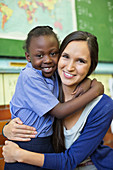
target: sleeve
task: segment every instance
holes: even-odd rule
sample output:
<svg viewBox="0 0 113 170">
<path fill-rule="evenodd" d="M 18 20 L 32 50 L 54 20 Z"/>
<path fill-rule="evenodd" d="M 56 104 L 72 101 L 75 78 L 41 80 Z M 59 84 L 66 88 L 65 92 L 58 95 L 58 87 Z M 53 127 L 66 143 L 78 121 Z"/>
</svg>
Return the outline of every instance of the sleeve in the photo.
<svg viewBox="0 0 113 170">
<path fill-rule="evenodd" d="M 109 102 L 109 100 L 104 100 L 102 103 L 102 101 L 97 104 L 90 114 L 87 121 L 85 126 L 80 136 L 77 141 L 75 141 L 71 147 L 63 153 L 55 154 L 45 154 L 45 159 L 43 167 L 45 168 L 61 170 L 61 169 L 64 170 L 64 169 L 68 170 L 73 169 L 85 159 L 93 153 L 100 144 L 102 141 L 110 125 L 111 121 L 113 118 L 113 102 Z"/>
<path fill-rule="evenodd" d="M 26 97 L 25 100 L 26 105 L 29 106 L 30 110 L 32 109 L 36 114 L 37 112 L 40 117 L 42 116 L 49 111 L 55 107 L 59 102 L 58 100 L 50 90 L 47 85 L 43 78 L 36 76 L 30 76 L 29 78 L 29 75 L 26 82 L 25 80 L 25 83 L 23 87 L 24 87 L 24 93 Z"/>
</svg>

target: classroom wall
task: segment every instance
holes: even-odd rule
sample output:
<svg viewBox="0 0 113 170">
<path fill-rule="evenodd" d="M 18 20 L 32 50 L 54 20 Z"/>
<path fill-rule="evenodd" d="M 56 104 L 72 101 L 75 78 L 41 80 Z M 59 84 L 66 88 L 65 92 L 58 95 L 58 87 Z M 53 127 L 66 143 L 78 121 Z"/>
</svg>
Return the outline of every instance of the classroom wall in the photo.
<svg viewBox="0 0 113 170">
<path fill-rule="evenodd" d="M 54 30 L 58 35 L 60 40 L 61 40 L 69 33 L 75 30 L 79 30 L 88 31 L 97 36 L 99 44 L 99 62 L 105 62 L 113 63 L 113 55 L 112 51 L 113 47 L 113 0 L 98 0 L 98 4 L 96 0 L 70 0 L 72 1 L 67 0 L 55 1 L 46 3 L 42 2 L 42 4 L 35 4 L 36 2 L 34 1 L 34 5 L 36 5 L 35 10 L 32 3 L 31 6 L 31 10 L 28 5 L 24 10 L 25 1 L 20 6 L 17 1 L 13 1 L 13 3 L 9 3 L 9 1 L 5 0 L 4 3 L 0 3 L 0 7 L 0 11 L 3 16 L 5 15 L 9 18 L 5 21 L 1 15 L 0 15 L 1 23 L 4 23 L 4 25 L 0 27 L 0 56 L 24 57 L 24 52 L 22 48 L 23 43 L 26 38 L 27 33 L 34 27 L 38 25 L 48 25 L 52 26 Z M 7 13 L 2 9 L 7 9 L 8 11 Z M 6 5 L 5 7 L 1 5 L 2 4 Z M 43 7 L 46 9 L 43 11 Z M 30 14 L 26 14 L 28 11 Z M 10 14 L 8 13 L 11 9 Z M 63 10 L 61 10 L 62 8 L 63 6 Z M 96 13 L 95 11 L 96 8 Z"/>
</svg>

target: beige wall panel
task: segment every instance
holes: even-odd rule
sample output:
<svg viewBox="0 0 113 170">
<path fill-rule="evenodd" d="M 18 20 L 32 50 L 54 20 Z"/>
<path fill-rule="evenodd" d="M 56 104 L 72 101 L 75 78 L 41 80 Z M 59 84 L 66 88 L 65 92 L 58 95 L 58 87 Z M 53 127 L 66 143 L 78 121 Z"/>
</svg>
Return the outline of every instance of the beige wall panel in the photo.
<svg viewBox="0 0 113 170">
<path fill-rule="evenodd" d="M 14 93 L 16 84 L 19 74 L 4 74 L 4 82 L 5 96 L 5 103 L 6 105 L 9 104 L 10 101 Z"/>
<path fill-rule="evenodd" d="M 4 105 L 4 95 L 3 82 L 3 76 L 4 75 L 0 74 L 0 105 Z"/>
<path fill-rule="evenodd" d="M 91 74 L 93 75 L 89 76 L 91 79 L 96 78 L 97 80 L 102 82 L 104 86 L 105 90 L 104 89 L 105 95 L 106 93 L 109 97 L 110 96 L 110 92 L 109 83 L 109 79 L 113 77 L 112 76 L 111 74 Z"/>
<path fill-rule="evenodd" d="M 9 104 L 10 101 L 14 93 L 16 84 L 19 74 L 5 74 L 3 75 L 4 77 L 4 84 L 3 82 L 2 74 L 0 74 L 0 105 L 4 105 L 5 103 L 5 105 Z M 110 95 L 109 80 L 111 77 L 112 79 L 112 75 L 108 74 L 91 74 L 93 75 L 89 76 L 91 79 L 95 78 L 99 81 L 100 81 L 104 84 L 105 90 L 105 95 L 106 93 L 109 97 Z"/>
</svg>

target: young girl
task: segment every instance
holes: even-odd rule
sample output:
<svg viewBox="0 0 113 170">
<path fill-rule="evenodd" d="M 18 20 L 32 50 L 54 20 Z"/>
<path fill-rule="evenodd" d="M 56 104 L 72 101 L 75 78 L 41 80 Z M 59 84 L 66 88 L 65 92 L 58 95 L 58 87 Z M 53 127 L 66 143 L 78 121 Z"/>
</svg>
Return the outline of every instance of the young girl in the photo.
<svg viewBox="0 0 113 170">
<path fill-rule="evenodd" d="M 53 131 L 52 126 L 54 121 L 54 117 L 63 118 L 73 113 L 84 106 L 93 99 L 98 96 L 97 90 L 101 88 L 96 86 L 97 87 L 92 88 L 82 96 L 72 100 L 68 101 L 64 103 L 60 103 L 58 99 L 57 100 L 58 94 L 58 81 L 56 71 L 57 66 L 59 49 L 59 45 L 58 40 L 55 34 L 50 27 L 37 27 L 29 32 L 27 39 L 25 47 L 26 51 L 25 54 L 28 61 L 27 65 L 21 72 L 18 79 L 14 95 L 10 103 L 10 108 L 13 120 L 16 116 L 20 118 L 24 124 L 35 127 L 37 131 L 36 138 L 28 142 L 17 142 L 18 145 L 24 149 L 35 152 L 44 153 L 44 152 L 49 153 L 53 152 L 52 144 L 51 142 L 51 138 Z M 14 170 L 20 169 L 40 169 L 40 168 L 26 164 L 19 163 L 11 164 L 6 164 L 4 169 L 16 169 Z"/>
</svg>

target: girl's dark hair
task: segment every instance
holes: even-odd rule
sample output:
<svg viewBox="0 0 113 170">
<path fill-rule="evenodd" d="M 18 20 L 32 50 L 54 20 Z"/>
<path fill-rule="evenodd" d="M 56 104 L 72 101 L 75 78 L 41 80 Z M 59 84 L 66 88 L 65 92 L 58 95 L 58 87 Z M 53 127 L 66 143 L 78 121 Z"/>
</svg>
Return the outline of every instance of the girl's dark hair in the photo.
<svg viewBox="0 0 113 170">
<path fill-rule="evenodd" d="M 59 41 L 57 36 L 53 30 L 53 28 L 49 26 L 38 26 L 34 28 L 28 33 L 27 38 L 25 42 L 25 45 L 23 47 L 24 50 L 28 52 L 29 52 L 29 48 L 32 37 L 47 36 L 45 35 L 50 36 L 54 36 L 55 38 L 58 42 L 59 45 Z"/>
<path fill-rule="evenodd" d="M 91 65 L 88 73 L 86 77 L 90 75 L 95 69 L 97 65 L 98 61 L 98 47 L 97 38 L 93 35 L 87 32 L 81 31 L 77 31 L 73 32 L 67 36 L 65 38 L 62 43 L 60 47 L 59 53 L 59 57 L 60 57 L 62 53 L 68 44 L 72 41 L 87 41 L 88 46 L 90 53 L 91 61 Z M 61 120 L 55 119 L 55 121 L 53 125 L 53 144 L 55 152 L 60 153 L 60 152 L 64 152 L 65 150 L 64 134 L 63 131 L 63 121 Z M 60 91 L 59 98 L 60 102 L 64 102 L 64 100 L 62 88 L 61 83 L 60 84 Z"/>
</svg>

